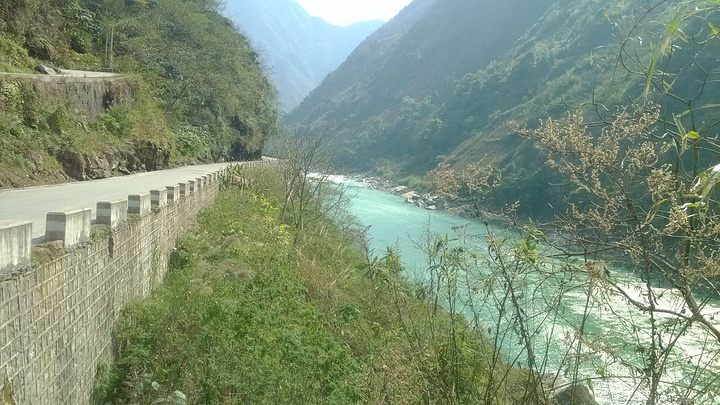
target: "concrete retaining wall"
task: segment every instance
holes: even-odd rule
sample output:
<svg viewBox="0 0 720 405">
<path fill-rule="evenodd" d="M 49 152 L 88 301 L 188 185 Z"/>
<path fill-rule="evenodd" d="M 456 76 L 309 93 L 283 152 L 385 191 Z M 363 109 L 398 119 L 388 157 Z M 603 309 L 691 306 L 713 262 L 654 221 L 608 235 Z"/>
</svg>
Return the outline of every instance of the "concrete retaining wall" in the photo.
<svg viewBox="0 0 720 405">
<path fill-rule="evenodd" d="M 89 209 L 61 211 L 47 215 L 56 219 L 46 232 L 57 234 L 57 242 L 47 247 L 59 248 L 61 253 L 48 262 L 30 267 L 29 223 L 0 223 L 0 377 L 7 373 L 17 404 L 88 404 L 99 360 L 111 358 L 111 331 L 122 309 L 132 298 L 145 295 L 161 282 L 166 272 L 168 258 L 178 238 L 192 226 L 198 213 L 212 203 L 217 195 L 220 182 L 217 172 L 206 177 L 207 182 L 192 192 L 186 188 L 184 196 L 180 197 L 176 185 L 168 188 L 175 199 L 165 198 L 167 190 L 155 190 L 151 213 L 147 211 L 148 195 L 130 196 L 131 208 L 140 212 L 136 221 L 117 220 L 128 212 L 117 213 L 118 206 L 128 209 L 127 201 L 98 204 L 111 216 L 103 221 L 114 226 L 106 237 L 87 240 L 90 233 Z"/>
<path fill-rule="evenodd" d="M 60 75 L 20 74 L 7 73 L 0 75 L 0 81 L 7 80 L 26 83 L 45 101 L 62 103 L 84 114 L 91 119 L 96 118 L 112 106 L 132 100 L 137 92 L 137 85 L 130 77 L 120 75 L 109 77 L 76 77 Z"/>
</svg>

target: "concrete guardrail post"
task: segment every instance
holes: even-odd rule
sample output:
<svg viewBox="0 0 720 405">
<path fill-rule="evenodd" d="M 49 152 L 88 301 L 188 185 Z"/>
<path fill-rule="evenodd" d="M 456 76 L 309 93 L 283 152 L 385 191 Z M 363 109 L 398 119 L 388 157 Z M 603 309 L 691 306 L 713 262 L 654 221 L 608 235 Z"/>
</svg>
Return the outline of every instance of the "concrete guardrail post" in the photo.
<svg viewBox="0 0 720 405">
<path fill-rule="evenodd" d="M 180 198 L 180 191 L 181 187 L 178 183 L 178 185 L 168 186 L 166 188 L 166 192 L 167 192 L 166 196 L 168 202 L 173 201 L 178 201 Z"/>
<path fill-rule="evenodd" d="M 180 191 L 180 198 L 183 198 L 189 195 L 189 184 L 185 182 L 186 183 L 179 183 Z"/>
<path fill-rule="evenodd" d="M 151 209 L 151 193 L 143 193 L 145 194 L 133 195 L 128 195 L 128 214 L 137 214 L 141 216 L 144 216 L 150 213 Z"/>
<path fill-rule="evenodd" d="M 168 189 L 164 189 L 160 190 L 150 190 L 151 198 L 151 205 L 155 207 L 162 207 L 167 205 L 168 193 Z"/>
<path fill-rule="evenodd" d="M 70 247 L 90 239 L 90 232 L 92 211 L 89 207 L 82 209 L 70 209 L 63 211 L 57 211 L 48 213 L 46 217 L 46 234 L 45 238 L 47 242 L 61 240 L 65 247 Z"/>
<path fill-rule="evenodd" d="M 197 189 L 196 186 L 196 181 L 194 180 L 189 180 L 187 181 L 189 194 L 195 193 Z"/>
<path fill-rule="evenodd" d="M 32 233 L 32 222 L 28 221 L 0 221 L 0 274 L 9 272 L 16 268 L 30 265 L 31 259 Z"/>
<path fill-rule="evenodd" d="M 128 201 L 126 200 L 115 200 L 113 201 L 102 201 L 97 203 L 97 223 L 102 224 L 109 225 L 111 229 L 115 229 L 127 221 Z"/>
</svg>

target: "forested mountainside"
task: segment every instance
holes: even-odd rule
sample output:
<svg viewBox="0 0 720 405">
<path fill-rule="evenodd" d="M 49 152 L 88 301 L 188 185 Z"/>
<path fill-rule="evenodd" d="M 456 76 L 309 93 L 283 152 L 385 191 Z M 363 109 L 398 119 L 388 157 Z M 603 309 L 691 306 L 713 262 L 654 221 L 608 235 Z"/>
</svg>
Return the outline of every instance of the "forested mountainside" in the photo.
<svg viewBox="0 0 720 405">
<path fill-rule="evenodd" d="M 358 47 L 356 51 L 291 113 L 287 120 L 331 135 L 340 160 L 356 171 L 373 169 L 390 177 L 422 176 L 443 161 L 458 169 L 473 161 L 491 161 L 502 173 L 503 181 L 492 200 L 499 204 L 520 200 L 533 208 L 549 206 L 560 193 L 546 186 L 553 178 L 533 144 L 522 140 L 516 133 L 517 126 L 536 126 L 539 119 L 567 117 L 574 107 L 586 106 L 585 112 L 593 113 L 590 101 L 609 109 L 633 104 L 642 95 L 655 46 L 671 35 L 665 32 L 678 13 L 691 7 L 693 2 L 605 1 L 584 0 L 510 1 L 483 0 L 471 2 L 456 0 L 416 1 Z M 696 104 L 709 101 L 712 80 L 705 82 L 705 92 L 700 92 L 703 73 L 711 71 L 717 53 L 707 48 L 717 46 L 717 42 L 703 43 L 701 39 L 714 34 L 703 19 L 684 18 L 678 23 L 685 41 L 672 37 L 676 55 L 662 71 L 676 71 L 686 64 L 683 74 L 666 79 L 687 95 L 700 91 Z M 664 104 L 666 114 L 688 108 L 662 95 L 652 86 L 648 99 Z M 701 47 L 695 64 L 688 63 Z"/>
<path fill-rule="evenodd" d="M 51 105 L 34 93 L 32 87 L 7 76 L 1 76 L 0 115 L 0 186 L 17 186 L 106 175 L 120 164 L 125 171 L 161 168 L 173 163 L 258 157 L 267 138 L 275 132 L 278 116 L 274 89 L 261 68 L 258 54 L 227 18 L 219 14 L 220 2 L 213 0 L 170 0 L 156 1 L 134 0 L 8 0 L 0 3 L 0 71 L 31 73 L 38 63 L 62 68 L 97 70 L 110 67 L 111 46 L 115 71 L 131 75 L 137 87 L 134 102 L 115 107 L 92 122 L 64 105 Z M 88 170 L 98 162 L 103 162 L 107 170 Z"/>
<path fill-rule="evenodd" d="M 383 21 L 377 20 L 356 23 L 346 27 L 335 26 L 318 17 L 310 16 L 299 3 L 293 0 L 228 0 L 225 9 L 225 14 L 237 24 L 261 53 L 263 61 L 276 85 L 279 100 L 283 107 L 288 111 L 297 106 L 309 92 L 319 84 L 327 74 L 337 68 L 361 41 L 383 24 Z"/>
</svg>

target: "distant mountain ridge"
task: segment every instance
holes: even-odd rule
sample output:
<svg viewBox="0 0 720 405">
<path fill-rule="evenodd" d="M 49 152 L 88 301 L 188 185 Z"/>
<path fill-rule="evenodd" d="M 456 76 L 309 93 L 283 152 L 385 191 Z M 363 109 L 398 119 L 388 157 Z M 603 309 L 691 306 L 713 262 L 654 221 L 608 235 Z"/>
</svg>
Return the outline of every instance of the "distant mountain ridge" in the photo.
<svg viewBox="0 0 720 405">
<path fill-rule="evenodd" d="M 262 59 L 269 69 L 277 87 L 279 100 L 283 107 L 289 111 L 293 108 L 315 87 L 320 83 L 327 74 L 339 66 L 358 44 L 362 42 L 368 35 L 384 24 L 380 19 L 356 23 L 346 27 L 333 25 L 318 17 L 310 16 L 299 3 L 293 0 L 228 0 L 224 12 L 251 40 L 256 49 L 260 51 Z"/>
</svg>

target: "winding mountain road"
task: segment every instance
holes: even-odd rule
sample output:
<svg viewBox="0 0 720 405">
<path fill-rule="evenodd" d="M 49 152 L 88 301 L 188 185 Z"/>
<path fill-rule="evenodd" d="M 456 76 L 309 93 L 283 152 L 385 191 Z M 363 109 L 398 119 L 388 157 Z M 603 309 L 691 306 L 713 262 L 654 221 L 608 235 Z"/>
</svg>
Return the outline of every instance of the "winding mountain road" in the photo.
<svg viewBox="0 0 720 405">
<path fill-rule="evenodd" d="M 70 208 L 92 208 L 94 219 L 97 202 L 121 199 L 125 199 L 131 194 L 140 194 L 147 193 L 152 189 L 164 189 L 169 186 L 197 178 L 228 166 L 230 163 L 211 164 L 187 166 L 173 169 L 140 173 L 125 176 L 96 180 L 14 189 L 0 190 L 0 221 L 33 221 L 33 236 L 35 243 L 44 239 L 46 216 L 48 212 L 63 210 Z"/>
</svg>

